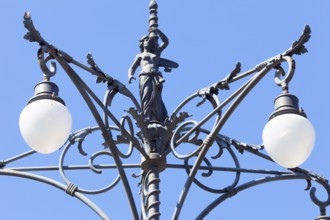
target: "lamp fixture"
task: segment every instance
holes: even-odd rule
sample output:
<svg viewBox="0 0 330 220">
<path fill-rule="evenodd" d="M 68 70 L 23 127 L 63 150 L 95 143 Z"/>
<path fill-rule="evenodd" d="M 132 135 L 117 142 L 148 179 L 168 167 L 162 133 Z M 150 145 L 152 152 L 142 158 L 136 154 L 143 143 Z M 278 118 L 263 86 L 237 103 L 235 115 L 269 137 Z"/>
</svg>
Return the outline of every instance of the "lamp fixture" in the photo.
<svg viewBox="0 0 330 220">
<path fill-rule="evenodd" d="M 72 118 L 70 113 L 66 107 L 64 102 L 58 95 L 58 88 L 56 84 L 48 81 L 38 83 L 35 87 L 35 94 L 29 101 L 26 107 L 22 111 L 19 120 L 19 125 L 22 136 L 28 145 L 34 150 L 40 153 L 45 153 L 43 154 L 51 153 L 61 148 L 68 138 L 71 132 L 72 122 Z"/>
<path fill-rule="evenodd" d="M 295 66 L 294 56 L 306 53 L 305 43 L 309 41 L 311 34 L 310 26 L 306 26 L 302 34 L 288 50 L 262 62 L 251 69 L 241 73 L 241 64 L 237 63 L 233 70 L 223 79 L 196 92 L 182 101 L 172 113 L 168 111 L 162 97 L 164 81 L 162 72 L 171 72 L 180 66 L 174 61 L 163 58 L 162 54 L 169 44 L 169 40 L 158 24 L 158 6 L 155 0 L 150 0 L 149 9 L 149 22 L 147 34 L 140 39 L 140 52 L 136 56 L 128 70 L 128 83 L 136 81 L 135 73 L 139 68 L 139 99 L 136 98 L 126 85 L 103 71 L 96 63 L 91 53 L 87 53 L 87 64 L 80 63 L 67 53 L 46 41 L 35 27 L 29 12 L 25 13 L 23 22 L 27 32 L 24 38 L 39 45 L 38 60 L 45 80 L 35 86 L 34 95 L 20 114 L 19 125 L 23 138 L 33 150 L 0 162 L 0 174 L 35 180 L 55 187 L 84 203 L 102 219 L 109 219 L 108 214 L 93 202 L 88 195 L 102 194 L 115 188 L 118 184 L 122 184 L 133 220 L 159 220 L 161 216 L 161 192 L 160 173 L 170 169 L 180 169 L 186 171 L 187 178 L 177 202 L 174 206 L 172 220 L 183 219 L 181 213 L 192 184 L 207 192 L 217 195 L 217 198 L 201 210 L 195 219 L 201 220 L 226 200 L 242 191 L 258 185 L 275 181 L 300 179 L 307 181 L 311 199 L 319 208 L 320 216 L 316 219 L 330 219 L 325 210 L 330 204 L 330 186 L 326 178 L 299 167 L 308 157 L 312 151 L 315 140 L 315 132 L 305 113 L 299 107 L 298 98 L 288 92 L 289 84 L 293 77 Z M 282 88 L 282 94 L 275 99 L 275 109 L 263 131 L 263 143 L 258 145 L 248 144 L 222 134 L 222 129 L 235 110 L 256 85 L 275 69 L 275 83 Z M 59 88 L 50 80 L 57 74 L 56 62 L 63 69 L 82 97 L 96 122 L 96 126 L 85 128 L 72 132 L 72 117 L 59 95 Z M 99 175 L 105 168 L 116 172 L 116 176 L 106 187 L 94 189 L 85 189 L 77 184 L 66 175 L 68 169 L 88 169 Z M 84 149 L 84 140 L 93 132 L 99 132 L 103 143 L 89 158 L 88 165 L 64 166 L 69 150 L 77 150 L 83 157 L 88 155 Z M 26 168 L 9 166 L 12 162 L 29 156 L 37 152 L 44 154 L 52 153 L 61 150 L 58 166 L 32 167 Z M 288 169 L 284 171 L 242 168 L 235 152 L 246 152 L 269 163 L 275 162 Z M 85 71 L 96 77 L 96 82 L 105 86 L 106 90 L 103 102 L 78 75 L 73 66 Z M 184 109 L 194 100 L 198 100 L 198 107 L 208 101 L 213 109 L 200 121 L 190 120 L 194 116 Z M 131 102 L 131 106 L 120 119 L 114 116 L 111 108 L 114 97 L 127 97 Z M 199 178 L 209 178 L 217 172 L 233 172 L 235 177 L 229 184 L 215 178 L 216 187 L 210 187 Z M 140 187 L 141 201 L 139 210 L 132 192 L 132 181 L 126 171 L 132 168 L 139 169 L 142 173 L 133 175 Z M 245 78 L 249 79 L 222 102 L 218 98 L 219 91 L 230 90 L 230 85 Z M 59 172 L 63 181 L 58 181 L 31 172 L 55 170 Z M 316 195 L 316 188 L 311 186 L 312 182 L 321 185 L 327 194 L 327 200 L 320 200 Z M 241 173 L 252 173 L 266 176 L 247 182 L 241 178 Z M 225 156 L 225 151 L 235 164 L 231 167 L 221 167 L 219 162 Z M 110 157 L 114 164 L 96 164 L 96 158 L 102 156 Z M 135 160 L 134 153 L 138 153 L 139 161 L 134 163 L 128 163 L 127 159 Z M 217 149 L 217 155 L 208 156 L 210 149 Z M 288 63 L 288 71 L 282 69 L 281 63 Z M 125 153 L 118 145 L 125 145 L 129 150 Z M 188 145 L 183 152 L 178 149 Z M 201 177 L 196 174 L 204 170 Z M 208 129 L 206 124 L 213 124 Z"/>
<path fill-rule="evenodd" d="M 263 141 L 266 151 L 275 162 L 284 167 L 289 168 L 294 168 L 300 166 L 308 157 L 311 153 L 315 142 L 315 133 L 314 128 L 310 121 L 306 118 L 306 114 L 298 107 L 298 98 L 291 94 L 282 94 L 275 99 L 275 112 L 271 116 L 263 131 Z"/>
</svg>

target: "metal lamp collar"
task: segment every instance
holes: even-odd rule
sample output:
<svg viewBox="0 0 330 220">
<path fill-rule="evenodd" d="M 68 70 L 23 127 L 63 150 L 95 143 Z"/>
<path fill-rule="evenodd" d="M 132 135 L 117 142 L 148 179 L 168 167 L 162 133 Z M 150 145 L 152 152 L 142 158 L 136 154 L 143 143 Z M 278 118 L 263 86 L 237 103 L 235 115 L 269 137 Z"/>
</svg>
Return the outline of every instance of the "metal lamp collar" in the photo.
<svg viewBox="0 0 330 220">
<path fill-rule="evenodd" d="M 289 114 L 289 113 L 293 114 L 297 114 L 307 118 L 307 117 L 302 108 L 299 108 L 299 99 L 294 95 L 289 93 L 286 93 L 282 94 L 277 97 L 276 98 L 274 102 L 275 106 L 275 110 L 271 115 L 269 118 L 269 120 L 270 120 L 277 116 L 284 114 Z"/>
<path fill-rule="evenodd" d="M 28 101 L 28 105 L 29 104 L 35 101 L 43 99 L 49 99 L 60 102 L 61 104 L 65 105 L 65 102 L 58 96 L 59 90 L 58 86 L 54 83 L 49 81 L 45 81 L 38 83 L 34 88 L 34 96 Z"/>
</svg>

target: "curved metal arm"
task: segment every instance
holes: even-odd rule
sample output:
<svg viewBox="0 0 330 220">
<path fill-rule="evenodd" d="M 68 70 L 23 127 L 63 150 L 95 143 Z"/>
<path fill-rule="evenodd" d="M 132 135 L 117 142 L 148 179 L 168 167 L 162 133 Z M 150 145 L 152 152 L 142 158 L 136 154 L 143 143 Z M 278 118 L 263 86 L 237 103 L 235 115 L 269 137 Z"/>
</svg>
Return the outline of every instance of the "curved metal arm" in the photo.
<svg viewBox="0 0 330 220">
<path fill-rule="evenodd" d="M 173 219 L 178 219 L 180 213 L 184 203 L 187 195 L 194 179 L 203 160 L 203 159 L 211 146 L 215 140 L 216 137 L 230 116 L 237 107 L 241 102 L 254 87 L 270 70 L 279 65 L 283 61 L 280 57 L 276 57 L 273 61 L 267 63 L 267 65 L 250 80 L 243 87 L 242 91 L 236 95 L 239 95 L 228 108 L 211 132 L 211 134 L 206 138 L 201 146 L 201 150 L 195 163 L 188 177 L 182 192 L 179 198 L 178 205 L 177 205 L 173 215 Z"/>
<path fill-rule="evenodd" d="M 169 153 L 168 142 L 171 138 L 171 150 L 179 159 L 185 159 L 185 167 L 188 177 L 173 215 L 173 219 L 178 219 L 188 192 L 193 182 L 205 189 L 217 193 L 225 193 L 223 197 L 235 195 L 238 189 L 242 190 L 261 183 L 263 181 L 252 182 L 236 187 L 239 179 L 239 164 L 232 150 L 228 149 L 235 162 L 237 174 L 233 184 L 223 190 L 214 190 L 207 187 L 198 182 L 195 177 L 203 162 L 210 166 L 211 164 L 206 155 L 213 143 L 218 141 L 219 132 L 237 107 L 247 95 L 271 69 L 276 69 L 275 82 L 280 86 L 284 92 L 288 92 L 288 84 L 294 73 L 295 64 L 292 58 L 294 54 L 301 54 L 308 51 L 303 45 L 310 39 L 310 28 L 306 25 L 303 35 L 294 43 L 290 49 L 258 65 L 245 73 L 239 74 L 241 66 L 239 62 L 233 71 L 223 80 L 199 91 L 183 102 L 174 112 L 170 120 L 164 122 L 164 126 L 156 123 L 149 127 L 144 121 L 144 115 L 139 114 L 142 110 L 136 99 L 124 85 L 103 72 L 96 64 L 91 54 L 88 55 L 88 62 L 91 68 L 84 65 L 74 60 L 71 56 L 51 45 L 41 37 L 40 33 L 35 28 L 28 12 L 24 17 L 24 25 L 29 31 L 24 37 L 31 42 L 38 42 L 41 47 L 38 53 L 38 57 L 41 69 L 44 73 L 45 80 L 49 80 L 56 72 L 56 66 L 54 62 L 47 68 L 47 63 L 54 58 L 61 66 L 75 85 L 88 106 L 100 129 L 109 151 L 98 151 L 90 158 L 90 168 L 96 173 L 102 172 L 92 163 L 97 156 L 106 154 L 113 157 L 120 176 L 115 180 L 113 184 L 103 189 L 94 191 L 79 189 L 67 180 L 62 170 L 63 177 L 68 185 L 66 191 L 72 194 L 77 192 L 92 193 L 97 193 L 105 191 L 118 183 L 120 177 L 125 188 L 134 220 L 139 218 L 131 190 L 121 159 L 129 156 L 134 145 L 145 159 L 150 159 L 145 150 L 134 136 L 132 120 L 126 115 L 120 123 L 108 109 L 111 104 L 113 98 L 118 92 L 130 98 L 137 109 L 128 110 L 141 129 L 142 136 L 153 132 L 161 137 L 158 153 L 164 157 Z M 177 116 L 178 111 L 187 103 L 197 96 L 205 96 L 200 105 L 207 99 L 212 103 L 214 110 L 198 123 L 189 121 L 184 123 L 174 132 L 176 126 L 188 117 L 187 113 Z M 92 91 L 70 66 L 69 64 L 73 64 L 97 76 L 97 82 L 107 82 L 109 87 L 103 104 Z M 257 73 L 221 104 L 216 95 L 219 89 L 229 89 L 229 84 L 253 73 Z M 112 136 L 112 129 L 109 125 L 108 118 L 113 121 L 121 133 L 122 137 L 129 141 L 130 146 L 127 154 L 121 153 L 116 146 L 116 142 Z M 213 128 L 203 142 L 196 139 L 202 129 L 201 126 L 217 114 Z M 150 10 L 151 14 L 150 27 L 154 27 L 151 32 L 163 38 L 162 32 L 155 28 L 159 26 L 154 18 L 157 18 L 157 9 L 155 1 L 151 1 Z M 184 142 L 192 142 L 199 147 L 191 153 L 183 156 L 176 153 L 176 147 Z M 285 178 L 313 180 L 317 181 L 326 188 L 329 194 L 329 185 L 319 178 L 313 179 L 308 172 L 285 176 Z M 314 189 L 311 189 L 311 197 L 313 202 L 322 208 L 330 204 L 330 199 L 323 201 L 316 198 Z M 280 65 L 283 61 L 289 63 L 289 70 L 287 74 Z M 188 159 L 194 156 L 198 156 L 193 166 L 188 166 Z M 93 102 L 93 100 L 100 106 L 104 114 L 103 119 Z M 225 113 L 221 117 L 222 109 L 231 103 Z M 209 173 L 202 173 L 206 176 L 211 176 L 212 169 L 206 169 Z M 142 137 L 144 143 L 150 141 L 150 137 Z M 222 150 L 221 146 L 219 152 L 215 157 L 220 157 Z M 166 45 L 168 39 L 164 36 L 163 40 Z M 63 161 L 61 160 L 59 168 L 63 168 Z M 153 180 L 157 181 L 159 176 L 154 176 Z M 78 146 L 80 152 L 84 154 L 82 148 Z M 277 175 L 273 180 L 280 180 Z M 64 155 L 68 148 L 64 148 Z M 157 189 L 159 185 L 153 184 Z M 129 128 L 125 129 L 126 123 Z M 0 165 L 5 166 L 3 161 Z M 50 54 L 45 58 L 46 53 Z M 236 148 L 240 148 L 239 143 Z M 157 197 L 155 201 L 160 201 Z M 158 212 L 153 214 L 158 216 Z M 152 144 L 148 145 L 151 149 Z M 285 78 L 280 80 L 281 76 Z M 194 137 L 189 139 L 190 135 Z M 185 134 L 181 135 L 184 130 Z"/>
<path fill-rule="evenodd" d="M 187 195 L 193 182 L 204 157 L 215 140 L 218 134 L 231 115 L 237 107 L 241 102 L 249 93 L 261 80 L 268 72 L 274 68 L 278 67 L 282 62 L 289 61 L 293 62 L 293 59 L 288 59 L 287 55 L 300 54 L 295 52 L 300 50 L 293 50 L 292 54 L 286 52 L 282 54 L 276 56 L 262 63 L 256 67 L 252 70 L 247 72 L 250 74 L 257 72 L 255 75 L 236 92 L 229 99 L 236 98 L 228 108 L 211 132 L 204 141 L 201 146 L 200 145 L 201 150 L 189 175 L 179 198 L 178 203 L 174 212 L 173 217 L 174 220 L 178 219 Z M 294 69 L 294 65 L 289 65 L 289 73 L 293 74 Z M 303 43 L 298 45 L 299 48 L 304 48 L 304 43 L 308 41 L 309 37 L 307 40 L 302 40 Z M 219 105 L 219 109 L 215 109 L 210 115 L 216 112 L 214 111 L 222 109 L 224 105 Z M 301 38 L 305 39 L 305 34 L 310 35 L 305 30 Z M 178 142 L 183 140 L 189 135 L 185 134 Z M 244 72 L 242 75 L 247 76 Z M 236 80 L 234 76 L 232 80 Z"/>
<path fill-rule="evenodd" d="M 254 180 L 231 189 L 231 190 L 224 194 L 219 197 L 215 200 L 200 213 L 196 220 L 200 220 L 205 218 L 210 212 L 224 201 L 242 191 L 261 184 L 277 181 L 286 180 L 290 180 L 301 179 L 310 181 L 312 180 L 317 182 L 324 187 L 328 194 L 328 198 L 325 202 L 321 202 L 320 207 L 322 206 L 327 207 L 330 203 L 330 187 L 326 180 L 318 178 L 319 179 L 315 179 L 308 173 L 293 173 L 291 174 L 280 175 L 272 176 L 268 176 L 260 179 Z M 313 198 L 317 198 L 315 196 L 315 189 L 314 186 L 310 192 L 313 202 Z"/>
<path fill-rule="evenodd" d="M 41 48 L 39 49 L 38 54 L 39 63 L 41 68 L 44 73 L 44 78 L 48 80 L 55 75 L 56 71 L 56 63 L 51 61 L 51 65 L 50 70 L 47 66 L 47 62 L 52 59 L 56 59 L 59 63 L 62 62 L 62 66 L 64 70 L 63 65 L 68 66 L 66 72 L 70 71 L 75 74 L 75 78 L 79 81 L 78 85 L 84 89 L 89 94 L 94 100 L 103 110 L 106 116 L 110 117 L 113 122 L 122 130 L 124 135 L 130 139 L 134 144 L 134 145 L 146 159 L 148 156 L 140 146 L 138 141 L 128 132 L 126 130 L 122 129 L 122 125 L 113 115 L 107 108 L 108 105 L 110 105 L 114 95 L 118 92 L 130 98 L 137 109 L 140 111 L 141 108 L 135 98 L 129 90 L 122 83 L 106 74 L 98 68 L 94 61 L 91 54 L 88 54 L 88 62 L 92 67 L 92 69 L 76 61 L 68 54 L 58 49 L 52 45 L 44 43 L 40 39 L 42 39 L 39 32 L 37 32 L 33 25 L 30 15 L 28 14 L 29 17 L 24 17 L 24 23 L 30 25 L 25 25 L 30 32 L 27 33 L 25 38 L 33 42 L 35 41 L 40 43 L 39 40 L 43 43 Z M 94 93 L 86 84 L 73 70 L 67 63 L 72 63 L 81 68 L 97 76 L 97 80 L 106 81 L 108 82 L 108 86 L 110 93 L 107 92 L 105 104 L 104 105 Z M 93 113 L 95 119 L 100 121 L 97 123 L 100 124 L 102 120 L 97 116 L 98 113 L 97 110 Z M 49 56 L 44 60 L 44 53 L 49 53 Z M 107 123 L 107 119 L 105 122 Z"/>
<path fill-rule="evenodd" d="M 73 69 L 72 69 L 68 63 L 72 59 L 65 53 L 59 53 L 59 50 L 52 46 L 47 43 L 43 43 L 48 47 L 45 47 L 44 51 L 48 52 L 62 67 L 76 87 L 86 103 L 95 119 L 102 132 L 105 141 L 109 149 L 112 154 L 118 169 L 120 177 L 123 183 L 128 199 L 131 208 L 132 214 L 134 219 L 139 219 L 139 217 L 129 183 L 121 161 L 116 151 L 115 144 L 110 134 L 94 104 L 88 94 L 92 94 L 93 98 L 96 97 L 86 85 L 83 82 Z M 39 32 L 37 32 L 33 25 L 30 15 L 27 12 L 24 17 L 24 21 L 25 27 L 30 31 L 24 36 L 31 41 L 36 41 L 40 44 L 45 41 L 38 41 L 43 38 L 33 38 L 30 36 L 40 36 Z"/>
<path fill-rule="evenodd" d="M 41 182 L 50 185 L 59 189 L 65 192 L 69 193 L 70 188 L 69 190 L 70 185 L 64 185 L 54 180 L 38 175 L 24 172 L 10 170 L 6 169 L 8 170 L 0 170 L 0 175 L 4 175 L 29 179 Z M 100 217 L 104 220 L 109 220 L 109 217 L 95 204 L 86 197 L 80 193 L 76 191 L 71 191 L 70 195 L 80 200 L 81 201 L 95 212 Z"/>
<path fill-rule="evenodd" d="M 106 142 L 118 168 L 119 174 L 124 185 L 131 209 L 134 219 L 138 219 L 138 213 L 136 207 L 131 190 L 127 177 L 123 168 L 122 163 L 119 157 L 116 152 L 116 148 L 110 133 L 102 120 L 98 112 L 91 99 L 84 88 L 81 83 L 83 81 L 79 77 L 63 58 L 59 57 L 54 50 L 47 51 L 54 56 L 54 57 L 59 63 L 68 75 L 84 99 L 95 119 L 102 132 L 105 142 Z"/>
</svg>

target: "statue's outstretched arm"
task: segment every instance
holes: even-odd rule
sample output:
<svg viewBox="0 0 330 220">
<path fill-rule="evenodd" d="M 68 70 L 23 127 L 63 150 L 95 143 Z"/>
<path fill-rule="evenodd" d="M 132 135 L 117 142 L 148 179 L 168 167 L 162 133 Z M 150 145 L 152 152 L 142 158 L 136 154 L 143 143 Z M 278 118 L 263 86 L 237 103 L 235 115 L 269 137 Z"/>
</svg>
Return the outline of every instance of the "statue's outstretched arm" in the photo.
<svg viewBox="0 0 330 220">
<path fill-rule="evenodd" d="M 135 81 L 136 77 L 135 79 L 134 74 L 140 63 L 141 59 L 140 55 L 138 54 L 135 59 L 128 71 L 128 79 L 130 84 L 134 78 Z"/>
</svg>

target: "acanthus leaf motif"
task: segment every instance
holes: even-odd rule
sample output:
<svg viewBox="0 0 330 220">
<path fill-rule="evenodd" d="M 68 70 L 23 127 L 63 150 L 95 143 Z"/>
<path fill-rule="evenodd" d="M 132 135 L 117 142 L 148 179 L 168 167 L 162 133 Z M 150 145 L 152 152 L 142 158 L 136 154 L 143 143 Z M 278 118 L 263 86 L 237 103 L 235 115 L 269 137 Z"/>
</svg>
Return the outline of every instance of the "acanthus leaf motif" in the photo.
<svg viewBox="0 0 330 220">
<path fill-rule="evenodd" d="M 40 33 L 35 27 L 32 20 L 30 12 L 25 12 L 23 19 L 24 19 L 23 21 L 24 27 L 29 31 L 24 35 L 24 39 L 28 40 L 31 42 L 38 42 L 40 46 L 49 45 L 49 43 L 43 39 Z"/>
<path fill-rule="evenodd" d="M 303 45 L 307 42 L 308 42 L 311 36 L 311 30 L 309 26 L 307 25 L 306 25 L 302 34 L 298 40 L 294 41 L 291 48 L 285 52 L 285 55 L 293 56 L 291 55 L 295 54 L 300 55 L 308 52 L 307 48 Z"/>
</svg>

